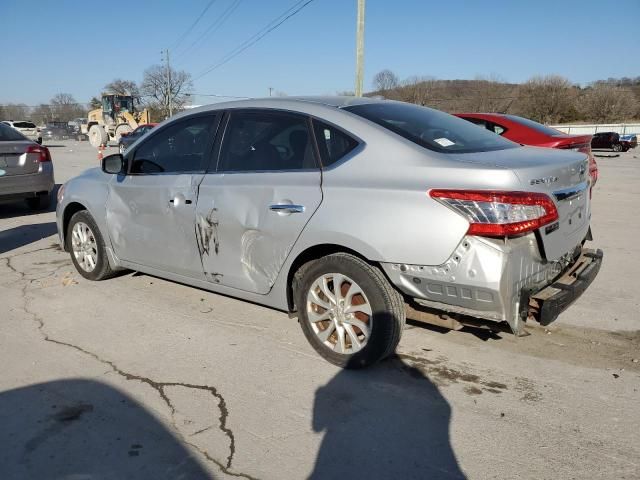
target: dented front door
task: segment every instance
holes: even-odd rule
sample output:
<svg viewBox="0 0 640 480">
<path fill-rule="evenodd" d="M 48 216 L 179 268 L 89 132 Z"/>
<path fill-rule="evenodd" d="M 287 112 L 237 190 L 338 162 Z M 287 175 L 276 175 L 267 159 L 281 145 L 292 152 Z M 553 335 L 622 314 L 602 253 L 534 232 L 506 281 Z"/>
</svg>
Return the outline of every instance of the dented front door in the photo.
<svg viewBox="0 0 640 480">
<path fill-rule="evenodd" d="M 158 128 L 132 152 L 127 152 L 128 175 L 114 177 L 110 183 L 110 189 L 106 212 L 107 226 L 114 251 L 120 259 L 131 263 L 146 266 L 192 278 L 203 279 L 202 265 L 197 246 L 195 231 L 195 211 L 197 202 L 198 186 L 209 163 L 211 150 L 217 126 L 216 116 L 209 114 L 196 114 Z"/>
<path fill-rule="evenodd" d="M 322 201 L 321 179 L 307 117 L 263 112 L 237 112 L 232 114 L 226 126 L 218 166 L 218 173 L 206 175 L 200 186 L 196 217 L 196 232 L 205 275 L 209 281 L 230 287 L 261 294 L 269 293 L 285 261 L 301 232 Z"/>
<path fill-rule="evenodd" d="M 193 278 L 202 279 L 202 266 L 196 245 L 194 230 L 196 200 L 198 184 L 202 178 L 202 174 L 176 174 L 172 175 L 128 176 L 120 179 L 114 179 L 110 186 L 110 193 L 107 208 L 107 226 L 115 253 L 122 260 Z"/>
</svg>

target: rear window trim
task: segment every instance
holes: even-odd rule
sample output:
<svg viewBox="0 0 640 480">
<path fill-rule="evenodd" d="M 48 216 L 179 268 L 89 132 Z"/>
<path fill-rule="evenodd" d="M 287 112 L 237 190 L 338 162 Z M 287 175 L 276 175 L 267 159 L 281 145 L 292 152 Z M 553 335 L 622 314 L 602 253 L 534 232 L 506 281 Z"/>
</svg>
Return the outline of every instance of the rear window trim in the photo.
<svg viewBox="0 0 640 480">
<path fill-rule="evenodd" d="M 318 154 L 323 171 L 330 171 L 345 163 L 358 153 L 362 151 L 366 143 L 361 139 L 359 137 L 343 128 L 338 126 L 331 122 L 316 116 L 310 115 L 312 126 L 314 121 L 321 122 L 332 128 L 334 128 L 341 133 L 349 137 L 356 142 L 356 145 L 348 152 L 337 161 L 327 166 L 322 165 L 322 160 L 318 145 L 319 140 L 317 138 L 315 128 L 312 128 Z"/>
</svg>

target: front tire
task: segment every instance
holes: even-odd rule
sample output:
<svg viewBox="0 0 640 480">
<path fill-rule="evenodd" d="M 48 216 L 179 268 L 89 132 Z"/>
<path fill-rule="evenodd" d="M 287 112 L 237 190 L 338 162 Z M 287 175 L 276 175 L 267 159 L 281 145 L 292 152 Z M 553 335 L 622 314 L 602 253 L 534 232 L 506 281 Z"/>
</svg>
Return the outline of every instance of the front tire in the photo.
<svg viewBox="0 0 640 480">
<path fill-rule="evenodd" d="M 618 152 L 622 151 L 622 145 L 620 144 L 614 144 L 612 148 L 614 152 Z"/>
<path fill-rule="evenodd" d="M 119 142 L 120 139 L 124 133 L 130 134 L 133 130 L 128 124 L 121 124 L 116 127 L 115 132 L 115 142 Z"/>
<path fill-rule="evenodd" d="M 345 368 L 365 368 L 392 354 L 398 345 L 406 318 L 403 298 L 391 285 L 379 269 L 352 255 L 338 252 L 304 265 L 296 274 L 294 294 L 303 333 L 314 349 L 324 358 L 335 365 Z"/>
<path fill-rule="evenodd" d="M 70 253 L 73 264 L 79 273 L 86 279 L 97 281 L 106 279 L 112 277 L 114 273 L 109 264 L 103 238 L 92 216 L 85 209 L 74 214 L 71 219 L 66 234 L 66 248 Z"/>
<path fill-rule="evenodd" d="M 107 133 L 102 126 L 95 124 L 90 127 L 89 134 L 89 139 L 90 143 L 94 148 L 98 148 L 102 145 L 106 146 L 108 139 Z"/>
</svg>

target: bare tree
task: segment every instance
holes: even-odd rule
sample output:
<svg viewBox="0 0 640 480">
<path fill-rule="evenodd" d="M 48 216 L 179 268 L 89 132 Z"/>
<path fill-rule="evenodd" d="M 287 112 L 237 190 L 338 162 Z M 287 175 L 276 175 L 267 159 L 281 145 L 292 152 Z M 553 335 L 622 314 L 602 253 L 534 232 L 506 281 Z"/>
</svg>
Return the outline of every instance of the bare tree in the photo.
<svg viewBox="0 0 640 480">
<path fill-rule="evenodd" d="M 2 109 L 2 120 L 23 120 L 29 117 L 29 107 L 24 104 L 16 104 L 10 103 L 3 106 Z"/>
<path fill-rule="evenodd" d="M 555 75 L 535 76 L 520 86 L 517 105 L 518 112 L 527 117 L 542 123 L 554 123 L 571 120 L 577 116 L 576 101 L 578 94 L 578 89 L 572 85 L 568 79 Z"/>
<path fill-rule="evenodd" d="M 140 93 L 138 85 L 134 81 L 117 78 L 105 85 L 104 89 L 106 93 L 121 95 L 130 95 L 135 97 L 139 97 Z"/>
<path fill-rule="evenodd" d="M 398 92 L 399 98 L 400 100 L 424 106 L 430 104 L 432 104 L 436 97 L 436 90 L 438 82 L 434 77 L 422 76 L 414 76 L 408 78 L 402 82 L 401 87 Z"/>
<path fill-rule="evenodd" d="M 580 110 L 586 118 L 592 121 L 603 123 L 612 122 L 620 122 L 633 118 L 638 111 L 639 103 L 635 95 L 630 91 L 624 88 L 618 87 L 609 83 L 598 83 L 588 89 L 580 103 Z"/>
<path fill-rule="evenodd" d="M 188 93 L 193 87 L 190 74 L 184 71 L 177 71 L 171 68 L 171 84 L 168 86 L 167 77 L 167 71 L 165 67 L 161 65 L 154 65 L 145 70 L 143 80 L 140 86 L 140 93 L 146 97 L 146 102 L 148 106 L 154 109 L 158 109 L 164 117 L 168 117 L 169 113 L 169 99 L 171 98 L 175 110 L 181 110 L 188 100 Z"/>
<path fill-rule="evenodd" d="M 86 109 L 82 105 L 78 103 L 72 95 L 68 93 L 57 93 L 50 101 L 52 112 L 57 120 L 68 121 L 78 117 L 83 117 L 86 113 Z"/>
<path fill-rule="evenodd" d="M 31 114 L 31 120 L 38 125 L 44 124 L 49 121 L 53 120 L 55 117 L 54 113 L 50 105 L 46 104 L 40 104 L 34 108 Z"/>
<path fill-rule="evenodd" d="M 466 102 L 467 106 L 466 110 L 477 112 L 506 113 L 509 109 L 515 98 L 503 79 L 497 76 L 493 75 L 489 77 L 476 77 L 475 82 L 475 89 L 470 94 Z"/>
<path fill-rule="evenodd" d="M 373 85 L 374 91 L 382 92 L 397 88 L 399 84 L 399 80 L 397 76 L 392 71 L 388 69 L 384 69 L 376 74 L 373 78 Z"/>
<path fill-rule="evenodd" d="M 89 104 L 89 108 L 92 110 L 97 109 L 102 107 L 102 104 L 101 99 L 96 96 L 94 96 L 90 99 Z"/>
</svg>

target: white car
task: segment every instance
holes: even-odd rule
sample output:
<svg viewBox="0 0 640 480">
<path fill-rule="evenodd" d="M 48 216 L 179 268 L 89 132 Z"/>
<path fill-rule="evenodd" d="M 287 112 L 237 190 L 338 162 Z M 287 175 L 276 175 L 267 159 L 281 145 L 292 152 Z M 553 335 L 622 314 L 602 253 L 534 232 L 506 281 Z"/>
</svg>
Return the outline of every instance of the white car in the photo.
<svg viewBox="0 0 640 480">
<path fill-rule="evenodd" d="M 16 121 L 10 120 L 1 122 L 13 128 L 19 132 L 30 140 L 34 141 L 40 144 L 42 143 L 42 137 L 40 129 L 33 123 L 29 121 Z"/>
</svg>

